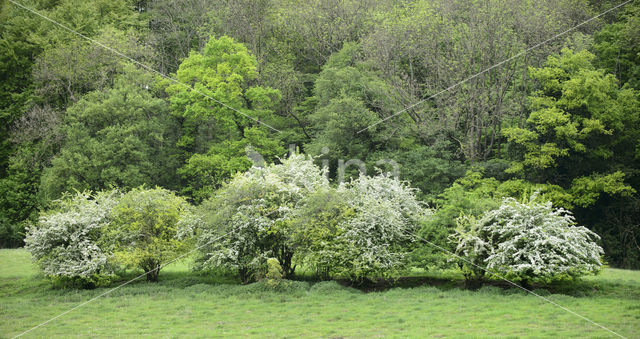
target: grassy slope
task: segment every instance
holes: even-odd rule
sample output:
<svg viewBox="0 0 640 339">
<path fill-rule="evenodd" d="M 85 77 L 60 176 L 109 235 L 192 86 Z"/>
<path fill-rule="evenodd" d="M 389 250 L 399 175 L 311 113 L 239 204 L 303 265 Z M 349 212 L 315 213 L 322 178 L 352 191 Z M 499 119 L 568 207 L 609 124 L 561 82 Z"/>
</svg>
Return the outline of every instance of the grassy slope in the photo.
<svg viewBox="0 0 640 339">
<path fill-rule="evenodd" d="M 515 289 L 509 290 L 487 287 L 475 292 L 454 288 L 443 290 L 434 287 L 398 288 L 382 292 L 364 293 L 328 281 L 314 285 L 298 282 L 286 292 L 267 291 L 259 284 L 245 286 L 218 282 L 191 275 L 185 264 L 170 266 L 160 274 L 161 282 L 155 285 L 144 282 L 134 283 L 97 300 L 29 333 L 26 337 L 129 337 L 133 336 L 164 337 L 260 336 L 367 337 L 377 336 L 394 337 L 478 337 L 497 336 L 520 337 L 613 337 L 606 332 L 575 316 L 531 295 L 526 295 Z M 24 250 L 0 250 L 0 336 L 11 337 L 107 290 L 99 289 L 89 291 L 55 290 L 39 276 Z M 589 278 L 572 289 L 573 296 L 562 294 L 550 294 L 548 298 L 628 337 L 640 337 L 640 272 L 607 269 L 600 276 Z"/>
</svg>

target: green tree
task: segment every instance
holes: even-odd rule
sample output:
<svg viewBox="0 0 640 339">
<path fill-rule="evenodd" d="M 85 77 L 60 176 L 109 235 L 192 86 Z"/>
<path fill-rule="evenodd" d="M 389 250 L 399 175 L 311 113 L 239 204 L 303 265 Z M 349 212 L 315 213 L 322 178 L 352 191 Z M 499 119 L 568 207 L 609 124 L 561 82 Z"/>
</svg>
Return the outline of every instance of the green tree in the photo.
<svg viewBox="0 0 640 339">
<path fill-rule="evenodd" d="M 178 84 L 172 84 L 166 88 L 173 113 L 182 120 L 182 134 L 178 144 L 183 153 L 185 165 L 180 170 L 180 174 L 188 181 L 183 191 L 198 203 L 222 184 L 223 180 L 230 178 L 234 171 L 242 171 L 250 168 L 250 163 L 245 160 L 244 146 L 251 145 L 269 161 L 276 155 L 284 153 L 275 133 L 256 131 L 256 128 L 267 128 L 249 116 L 272 126 L 278 124 L 278 119 L 274 117 L 272 109 L 280 98 L 279 92 L 271 88 L 252 85 L 257 76 L 257 61 L 248 51 L 246 47 L 227 37 L 222 37 L 208 42 L 201 53 L 193 52 L 183 61 L 178 70 L 176 76 L 179 81 L 192 85 L 197 92 Z M 202 93 L 216 100 L 211 100 Z M 239 110 L 241 114 L 229 107 Z"/>
<path fill-rule="evenodd" d="M 37 195 L 42 169 L 49 165 L 52 156 L 58 151 L 61 145 L 58 130 L 67 103 L 78 100 L 87 91 L 110 86 L 114 75 L 122 70 L 112 54 L 99 47 L 80 40 L 77 36 L 8 1 L 2 1 L 0 13 L 0 172 L 0 221 L 4 230 L 10 230 L 8 238 L 0 237 L 0 243 L 6 246 L 5 240 L 11 238 L 11 246 L 21 245 L 21 231 L 26 223 L 35 221 L 36 209 L 39 205 Z M 76 0 L 48 1 L 36 1 L 26 0 L 22 4 L 88 37 L 95 38 L 102 43 L 120 48 L 135 41 L 143 27 L 141 17 L 129 5 L 129 0 L 102 0 L 89 2 Z M 130 38 L 125 39 L 124 30 Z M 136 57 L 142 54 L 134 53 Z"/>
<path fill-rule="evenodd" d="M 313 111 L 309 116 L 312 126 L 313 140 L 304 147 L 312 154 L 318 155 L 322 154 L 335 162 L 339 159 L 356 158 L 365 161 L 374 151 L 385 150 L 394 150 L 407 141 L 402 132 L 402 119 L 391 121 L 366 129 L 367 127 L 392 114 L 401 108 L 398 101 L 392 96 L 389 86 L 384 82 L 376 71 L 361 59 L 362 51 L 359 45 L 348 42 L 341 50 L 330 57 L 315 81 L 313 101 L 314 106 Z"/>
<path fill-rule="evenodd" d="M 374 17 L 375 29 L 361 41 L 366 59 L 380 70 L 386 82 L 391 85 L 391 92 L 407 110 L 402 116 L 409 117 L 416 126 L 415 134 L 426 146 L 436 142 L 447 141 L 457 145 L 464 158 L 473 161 L 486 161 L 503 151 L 504 139 L 501 134 L 502 123 L 518 118 L 525 109 L 523 104 L 527 93 L 527 65 L 538 65 L 550 53 L 559 49 L 563 41 L 550 41 L 518 58 L 512 57 L 532 45 L 571 27 L 587 18 L 590 10 L 586 0 L 545 2 L 510 0 L 487 0 L 479 1 L 457 0 L 445 1 L 417 0 L 392 2 L 392 6 L 381 6 Z M 411 104 L 426 100 L 416 107 Z"/>
<path fill-rule="evenodd" d="M 618 81 L 613 75 L 595 67 L 597 60 L 594 55 L 586 51 L 574 52 L 566 48 L 560 55 L 550 56 L 543 67 L 530 69 L 531 75 L 536 81 L 540 88 L 529 97 L 531 111 L 525 124 L 520 127 L 509 128 L 504 132 L 514 147 L 513 152 L 520 151 L 521 156 L 508 171 L 532 182 L 553 184 L 565 193 L 558 193 L 569 197 L 563 206 L 573 207 L 577 219 L 601 235 L 607 258 L 612 265 L 623 265 L 627 267 L 637 267 L 637 247 L 636 240 L 640 231 L 634 217 L 627 214 L 637 208 L 637 191 L 640 187 L 639 165 L 640 117 L 639 93 L 629 86 L 620 87 Z"/>
<path fill-rule="evenodd" d="M 574 197 L 573 204 L 584 207 L 593 205 L 602 193 L 613 195 L 628 195 L 636 191 L 624 181 L 625 173 L 633 173 L 627 160 L 636 158 L 639 126 L 640 121 L 638 93 L 630 88 L 620 88 L 615 77 L 592 66 L 595 56 L 587 51 L 574 52 L 565 48 L 560 55 L 549 57 L 544 67 L 530 69 L 531 76 L 540 83 L 540 89 L 529 97 L 531 110 L 526 126 L 508 128 L 504 132 L 508 139 L 523 150 L 523 158 L 512 165 L 508 172 L 520 174 L 534 182 L 555 184 L 569 191 Z"/>
<path fill-rule="evenodd" d="M 602 29 L 594 34 L 594 39 L 593 50 L 597 58 L 595 62 L 597 66 L 616 76 L 622 85 L 627 84 L 636 89 L 640 89 L 640 32 L 640 6 L 632 4 L 625 5 L 624 11 L 619 20 L 615 22 L 605 25 Z"/>
<path fill-rule="evenodd" d="M 188 249 L 188 242 L 182 240 L 177 237 L 178 224 L 183 216 L 189 211 L 189 205 L 184 199 L 165 189 L 160 188 L 148 189 L 141 187 L 132 190 L 122 196 L 118 203 L 113 209 L 108 233 L 109 241 L 113 247 L 113 251 L 116 261 L 129 267 L 137 267 L 145 271 L 147 280 L 153 282 L 157 281 L 162 264 L 177 258 Z"/>
<path fill-rule="evenodd" d="M 143 184 L 173 186 L 175 182 L 174 175 L 176 166 L 172 150 L 176 139 L 172 126 L 172 119 L 163 100 L 157 98 L 146 88 L 153 87 L 153 80 L 148 74 L 131 69 L 126 74 L 118 78 L 112 89 L 90 93 L 68 109 L 63 128 L 66 141 L 60 151 L 53 159 L 50 167 L 45 169 L 41 179 L 40 194 L 44 202 L 58 198 L 63 191 L 91 189 L 98 190 L 114 186 L 124 188 L 132 188 Z"/>
</svg>

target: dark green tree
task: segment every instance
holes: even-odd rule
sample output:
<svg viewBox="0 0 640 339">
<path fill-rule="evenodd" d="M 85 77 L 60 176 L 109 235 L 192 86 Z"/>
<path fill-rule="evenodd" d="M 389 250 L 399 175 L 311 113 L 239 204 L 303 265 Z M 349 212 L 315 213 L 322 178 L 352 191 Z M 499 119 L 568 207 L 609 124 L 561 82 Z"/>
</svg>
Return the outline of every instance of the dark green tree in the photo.
<svg viewBox="0 0 640 339">
<path fill-rule="evenodd" d="M 99 190 L 114 186 L 124 188 L 136 187 L 143 184 L 173 186 L 176 164 L 173 152 L 176 136 L 172 118 L 164 101 L 153 96 L 149 89 L 154 86 L 154 79 L 148 74 L 132 69 L 117 79 L 113 88 L 103 92 L 99 91 L 89 93 L 67 110 L 62 129 L 65 137 L 64 145 L 52 161 L 51 166 L 44 170 L 39 193 L 45 202 L 59 197 L 63 192 L 73 190 Z"/>
</svg>

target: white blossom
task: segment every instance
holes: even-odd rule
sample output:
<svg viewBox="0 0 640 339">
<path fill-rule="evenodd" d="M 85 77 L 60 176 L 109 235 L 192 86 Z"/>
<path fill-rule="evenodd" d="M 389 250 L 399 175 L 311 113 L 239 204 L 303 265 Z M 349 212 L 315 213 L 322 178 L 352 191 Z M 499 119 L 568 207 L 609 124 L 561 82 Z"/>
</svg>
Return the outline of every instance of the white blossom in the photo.
<svg viewBox="0 0 640 339">
<path fill-rule="evenodd" d="M 506 198 L 498 209 L 486 212 L 480 220 L 467 222 L 465 227 L 460 227 L 454 237 L 457 242 L 457 253 L 477 265 L 485 267 L 489 271 L 499 273 L 518 279 L 538 279 L 549 280 L 572 277 L 597 272 L 602 265 L 601 258 L 604 250 L 595 242 L 600 236 L 582 226 L 577 226 L 570 212 L 561 208 L 555 210 L 550 202 L 542 204 L 531 201 L 527 204 L 520 203 L 511 198 Z"/>
<path fill-rule="evenodd" d="M 93 195 L 86 193 L 79 193 L 74 196 L 59 200 L 55 209 L 40 216 L 38 224 L 29 228 L 25 241 L 25 248 L 31 253 L 33 258 L 40 266 L 47 276 L 63 278 L 84 278 L 88 279 L 100 274 L 105 275 L 111 274 L 109 262 L 111 255 L 100 246 L 101 229 L 108 224 L 111 210 L 117 203 L 119 193 L 115 191 Z"/>
</svg>

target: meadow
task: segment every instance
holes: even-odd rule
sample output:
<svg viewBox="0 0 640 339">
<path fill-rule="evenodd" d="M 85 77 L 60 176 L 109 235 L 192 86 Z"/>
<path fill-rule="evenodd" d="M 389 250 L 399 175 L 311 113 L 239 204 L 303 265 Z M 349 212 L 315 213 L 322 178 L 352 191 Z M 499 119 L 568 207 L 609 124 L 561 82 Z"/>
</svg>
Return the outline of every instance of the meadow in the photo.
<svg viewBox="0 0 640 339">
<path fill-rule="evenodd" d="M 159 283 L 148 283 L 141 279 L 94 301 L 24 335 L 25 338 L 55 337 L 61 338 L 90 337 L 324 337 L 338 338 L 365 337 L 559 337 L 607 338 L 615 335 L 518 288 L 486 286 L 474 291 L 464 289 L 461 277 L 450 274 L 433 274 L 433 279 L 440 282 L 437 287 L 426 285 L 408 288 L 396 287 L 374 292 L 365 292 L 333 282 L 316 282 L 294 281 L 286 289 L 273 290 L 261 282 L 242 286 L 232 278 L 198 275 L 189 271 L 188 261 L 167 266 L 161 273 Z M 55 289 L 38 271 L 30 259 L 30 254 L 22 249 L 0 249 L 0 336 L 11 338 L 91 298 L 107 291 L 109 287 L 86 290 Z M 574 283 L 535 289 L 537 293 L 628 338 L 640 337 L 640 272 L 606 268 L 597 276 L 584 278 Z M 416 274 L 429 278 L 429 272 Z M 110 288 L 120 284 L 115 281 Z"/>
</svg>

